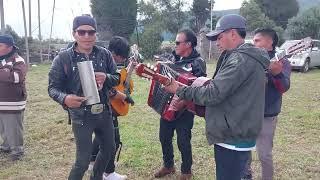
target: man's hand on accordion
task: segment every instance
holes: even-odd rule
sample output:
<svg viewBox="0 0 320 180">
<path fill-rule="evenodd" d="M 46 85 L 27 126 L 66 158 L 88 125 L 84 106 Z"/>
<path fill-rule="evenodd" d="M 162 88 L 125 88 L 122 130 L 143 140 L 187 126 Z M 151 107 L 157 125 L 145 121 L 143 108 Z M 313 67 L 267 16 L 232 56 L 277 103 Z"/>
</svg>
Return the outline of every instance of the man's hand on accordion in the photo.
<svg viewBox="0 0 320 180">
<path fill-rule="evenodd" d="M 171 77 L 170 82 L 167 86 L 166 84 L 165 90 L 171 93 L 176 93 L 177 90 L 179 86 L 179 84 L 173 77 L 172 79 Z"/>
</svg>

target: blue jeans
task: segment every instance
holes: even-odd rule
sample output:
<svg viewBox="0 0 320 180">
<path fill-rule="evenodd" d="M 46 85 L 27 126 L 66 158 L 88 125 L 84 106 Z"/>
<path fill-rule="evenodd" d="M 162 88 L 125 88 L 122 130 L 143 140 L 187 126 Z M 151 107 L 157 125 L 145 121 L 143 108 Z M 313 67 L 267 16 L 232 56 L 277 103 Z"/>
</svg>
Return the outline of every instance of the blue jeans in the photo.
<svg viewBox="0 0 320 180">
<path fill-rule="evenodd" d="M 218 145 L 214 145 L 215 158 L 216 166 L 216 180 L 241 180 L 242 175 L 249 157 L 250 153 L 250 151 L 238 151 L 232 150 L 222 147 Z"/>
</svg>

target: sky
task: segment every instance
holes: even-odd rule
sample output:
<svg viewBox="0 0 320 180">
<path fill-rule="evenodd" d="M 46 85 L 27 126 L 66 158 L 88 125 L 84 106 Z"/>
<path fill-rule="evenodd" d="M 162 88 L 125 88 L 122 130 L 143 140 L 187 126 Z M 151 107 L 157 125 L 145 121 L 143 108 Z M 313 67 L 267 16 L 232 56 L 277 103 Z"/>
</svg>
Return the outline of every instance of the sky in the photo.
<svg viewBox="0 0 320 180">
<path fill-rule="evenodd" d="M 56 0 L 56 5 L 54 14 L 52 36 L 54 38 L 59 38 L 67 40 L 72 40 L 72 21 L 75 16 L 83 14 L 90 14 L 90 0 Z M 22 9 L 22 5 L 20 0 L 3 0 L 4 5 L 5 23 L 11 26 L 20 36 L 24 36 L 23 16 Z M 42 36 L 45 38 L 49 38 L 50 34 L 51 19 L 52 13 L 52 9 L 54 0 L 40 0 L 41 14 L 40 12 L 41 30 Z M 243 0 L 215 0 L 214 9 L 215 10 L 235 9 L 240 7 Z M 32 36 L 34 37 L 38 37 L 38 0 L 31 0 L 31 6 L 32 18 L 31 22 Z M 29 24 L 28 19 L 28 15 L 29 9 L 28 0 L 24 0 L 25 4 L 26 15 L 27 23 L 27 29 Z"/>
</svg>

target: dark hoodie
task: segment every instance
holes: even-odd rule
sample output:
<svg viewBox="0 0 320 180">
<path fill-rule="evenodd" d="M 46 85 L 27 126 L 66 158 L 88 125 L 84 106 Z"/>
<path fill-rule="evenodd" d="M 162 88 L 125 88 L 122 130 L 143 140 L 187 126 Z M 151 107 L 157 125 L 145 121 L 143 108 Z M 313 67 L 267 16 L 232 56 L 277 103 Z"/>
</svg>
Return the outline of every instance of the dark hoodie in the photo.
<svg viewBox="0 0 320 180">
<path fill-rule="evenodd" d="M 205 116 L 206 122 L 206 133 L 209 144 L 221 143 L 234 144 L 240 143 L 246 141 L 254 142 L 261 130 L 262 120 L 264 116 L 264 99 L 266 79 L 265 71 L 269 65 L 269 58 L 267 52 L 261 49 L 253 47 L 253 45 L 243 44 L 236 49 L 224 53 L 219 59 L 220 65 L 214 78 L 207 85 L 199 87 L 182 87 L 178 88 L 177 95 L 181 98 L 191 100 L 197 104 L 206 106 L 206 112 Z"/>
<path fill-rule="evenodd" d="M 282 94 L 287 91 L 290 87 L 290 82 L 291 66 L 289 61 L 285 58 L 281 60 L 280 60 L 283 64 L 283 68 L 282 72 L 277 75 L 273 76 L 269 71 L 267 74 L 268 81 L 267 81 L 265 97 L 265 112 L 264 116 L 267 117 L 271 117 L 276 116 L 280 113 L 281 109 L 282 99 Z M 268 53 L 271 59 L 275 56 L 275 51 L 270 51 Z"/>
<path fill-rule="evenodd" d="M 175 64 L 188 71 L 189 68 L 191 72 L 194 76 L 200 77 L 201 76 L 206 76 L 206 64 L 205 62 L 201 57 L 200 55 L 194 48 L 192 52 L 188 57 L 181 57 L 175 53 L 175 51 L 172 52 Z"/>
</svg>

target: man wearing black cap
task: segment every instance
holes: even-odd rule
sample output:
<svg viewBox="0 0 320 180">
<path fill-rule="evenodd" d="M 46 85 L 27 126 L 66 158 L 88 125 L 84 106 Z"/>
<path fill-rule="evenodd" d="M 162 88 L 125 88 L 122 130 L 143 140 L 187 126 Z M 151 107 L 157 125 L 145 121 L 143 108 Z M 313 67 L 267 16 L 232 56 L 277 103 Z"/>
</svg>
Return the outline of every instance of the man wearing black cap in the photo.
<svg viewBox="0 0 320 180">
<path fill-rule="evenodd" d="M 23 127 L 24 111 L 26 104 L 26 97 L 25 78 L 27 70 L 27 67 L 23 58 L 18 55 L 17 52 L 18 48 L 14 46 L 14 42 L 11 35 L 0 35 L 0 61 L 1 59 L 0 68 L 0 134 L 3 141 L 0 147 L 0 151 L 4 153 L 10 153 L 11 160 L 19 160 L 24 153 L 23 142 Z"/>
<path fill-rule="evenodd" d="M 54 59 L 49 74 L 49 83 L 48 90 L 50 97 L 67 109 L 72 122 L 72 129 L 74 134 L 76 145 L 76 160 L 69 175 L 69 180 L 77 180 L 82 179 L 89 165 L 92 145 L 92 137 L 93 131 L 99 140 L 100 147 L 91 176 L 91 180 L 101 180 L 106 166 L 115 150 L 114 135 L 108 91 L 119 82 L 119 74 L 116 73 L 116 65 L 110 52 L 104 48 L 99 47 L 94 45 L 96 40 L 96 22 L 91 16 L 84 15 L 75 17 L 73 23 L 73 36 L 76 41 L 73 46 L 62 52 Z M 96 82 L 99 92 L 100 103 L 89 105 L 85 105 L 86 98 L 83 93 L 78 70 L 77 63 L 84 61 L 92 61 Z"/>
<path fill-rule="evenodd" d="M 210 145 L 214 145 L 214 149 L 216 166 L 216 180 L 240 180 L 251 151 L 255 146 L 255 142 L 260 130 L 264 112 L 264 95 L 266 78 L 265 71 L 269 64 L 269 58 L 266 52 L 249 44 L 244 44 L 244 39 L 246 35 L 246 21 L 242 16 L 232 14 L 223 16 L 218 20 L 215 30 L 206 35 L 209 40 L 216 41 L 218 47 L 222 52 L 221 56 L 219 57 L 215 73 L 209 84 L 197 87 L 179 87 L 176 81 L 172 80 L 172 83 L 165 88 L 170 92 L 174 92 L 182 99 L 191 100 L 196 104 L 206 106 L 205 116 L 206 122 L 206 133 L 207 139 Z"/>
</svg>

